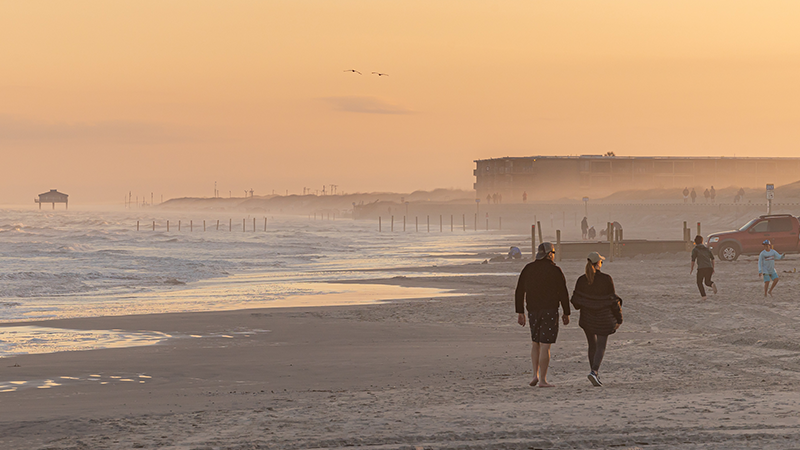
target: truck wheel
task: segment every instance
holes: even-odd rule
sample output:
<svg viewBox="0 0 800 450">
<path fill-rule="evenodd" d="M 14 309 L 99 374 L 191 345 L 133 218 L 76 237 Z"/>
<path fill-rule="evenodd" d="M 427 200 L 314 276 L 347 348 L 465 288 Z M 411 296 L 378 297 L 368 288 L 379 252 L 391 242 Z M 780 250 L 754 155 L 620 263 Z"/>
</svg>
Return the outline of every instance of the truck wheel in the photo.
<svg viewBox="0 0 800 450">
<path fill-rule="evenodd" d="M 738 248 L 734 245 L 726 244 L 721 247 L 719 251 L 719 255 L 720 259 L 727 261 L 734 261 L 738 258 L 739 254 Z"/>
</svg>

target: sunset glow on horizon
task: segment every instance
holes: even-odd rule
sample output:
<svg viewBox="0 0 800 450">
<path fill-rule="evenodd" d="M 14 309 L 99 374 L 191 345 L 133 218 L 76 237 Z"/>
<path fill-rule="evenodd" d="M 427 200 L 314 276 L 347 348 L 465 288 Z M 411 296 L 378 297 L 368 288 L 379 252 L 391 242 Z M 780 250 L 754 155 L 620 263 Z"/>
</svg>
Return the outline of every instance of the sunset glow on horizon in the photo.
<svg viewBox="0 0 800 450">
<path fill-rule="evenodd" d="M 695 1 L 655 2 L 623 1 L 347 1 L 78 1 L 6 2 L 0 5 L 0 204 L 30 204 L 35 195 L 54 188 L 70 194 L 70 203 L 120 202 L 126 193 L 172 196 L 212 196 L 215 181 L 223 197 L 253 188 L 256 194 L 294 193 L 335 183 L 343 192 L 400 191 L 446 187 L 472 189 L 474 159 L 510 156 L 600 154 L 610 151 L 627 156 L 800 156 L 800 29 L 796 25 L 800 4 L 795 2 Z"/>
</svg>

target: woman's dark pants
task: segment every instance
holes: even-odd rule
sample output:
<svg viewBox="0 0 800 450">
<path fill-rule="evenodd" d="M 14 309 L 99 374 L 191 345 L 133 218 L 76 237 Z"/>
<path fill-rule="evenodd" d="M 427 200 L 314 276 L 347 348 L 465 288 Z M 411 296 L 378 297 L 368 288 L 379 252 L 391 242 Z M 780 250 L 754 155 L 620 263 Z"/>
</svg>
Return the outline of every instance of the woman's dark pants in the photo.
<svg viewBox="0 0 800 450">
<path fill-rule="evenodd" d="M 591 369 L 594 373 L 598 373 L 605 351 L 608 338 L 608 335 L 600 335 L 592 334 L 588 331 L 584 329 L 588 344 L 588 356 Z"/>
</svg>

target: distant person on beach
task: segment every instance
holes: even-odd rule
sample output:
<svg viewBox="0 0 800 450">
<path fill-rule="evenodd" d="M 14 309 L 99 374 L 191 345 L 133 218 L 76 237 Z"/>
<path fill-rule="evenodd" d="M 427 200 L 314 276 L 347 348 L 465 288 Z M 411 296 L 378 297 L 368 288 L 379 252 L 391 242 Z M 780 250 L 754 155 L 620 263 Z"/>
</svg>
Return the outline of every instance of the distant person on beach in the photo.
<svg viewBox="0 0 800 450">
<path fill-rule="evenodd" d="M 744 198 L 745 193 L 744 189 L 740 187 L 738 194 L 741 202 Z"/>
<path fill-rule="evenodd" d="M 599 369 L 603 359 L 609 335 L 615 333 L 623 321 L 621 310 L 622 299 L 617 296 L 612 277 L 600 271 L 605 258 L 595 251 L 588 255 L 585 270 L 585 274 L 580 276 L 576 283 L 571 302 L 575 309 L 580 310 L 579 326 L 583 329 L 587 339 L 590 370 L 588 378 L 594 386 L 602 386 L 599 376 Z"/>
<path fill-rule="evenodd" d="M 587 239 L 588 230 L 589 226 L 588 225 L 588 221 L 587 217 L 584 216 L 581 222 L 581 225 L 582 239 L 585 240 Z"/>
<path fill-rule="evenodd" d="M 779 260 L 784 258 L 786 254 L 781 254 L 774 250 L 770 240 L 763 240 L 762 244 L 764 248 L 759 255 L 758 263 L 759 275 L 763 276 L 764 286 L 764 297 L 768 295 L 772 296 L 772 292 L 779 280 L 779 276 L 775 268 L 775 260 Z M 772 283 L 771 287 L 769 286 L 771 281 Z"/>
<path fill-rule="evenodd" d="M 696 282 L 701 295 L 701 300 L 707 300 L 704 285 L 712 288 L 715 295 L 718 291 L 716 285 L 711 279 L 715 269 L 715 261 L 713 253 L 704 245 L 702 236 L 698 235 L 694 238 L 695 245 L 691 254 L 691 258 L 690 275 L 695 267 L 695 263 L 697 263 L 697 269 Z"/>
<path fill-rule="evenodd" d="M 710 199 L 713 204 L 715 202 L 716 192 L 713 186 L 714 185 L 712 185 L 709 191 Z"/>
<path fill-rule="evenodd" d="M 693 204 L 694 203 L 695 203 L 697 196 L 697 194 L 694 188 L 692 188 L 690 195 Z"/>
<path fill-rule="evenodd" d="M 705 199 L 705 202 L 708 203 L 710 195 L 710 193 L 708 189 L 705 189 L 703 194 Z"/>
<path fill-rule="evenodd" d="M 683 191 L 683 195 L 684 203 L 686 203 L 688 202 L 689 192 L 688 187 L 685 187 Z"/>
<path fill-rule="evenodd" d="M 522 255 L 521 251 L 518 247 L 514 246 L 511 246 L 507 256 L 508 259 L 521 259 Z"/>
<path fill-rule="evenodd" d="M 527 202 L 527 197 L 528 197 L 526 192 L 524 191 L 522 194 L 522 199 L 523 203 Z"/>
<path fill-rule="evenodd" d="M 522 326 L 526 325 L 525 307 L 527 306 L 532 341 L 531 356 L 533 368 L 533 378 L 529 386 L 553 387 L 546 379 L 550 358 L 550 345 L 556 342 L 559 326 L 558 322 L 559 303 L 563 311 L 561 318 L 564 325 L 568 325 L 570 313 L 569 296 L 563 271 L 554 263 L 555 250 L 551 242 L 542 242 L 538 247 L 534 262 L 527 264 L 520 274 L 515 293 L 515 308 L 518 315 L 518 323 Z"/>
<path fill-rule="evenodd" d="M 591 240 L 592 240 L 596 238 L 596 231 L 594 227 L 595 226 L 593 226 L 589 228 L 588 233 L 588 239 Z"/>
</svg>

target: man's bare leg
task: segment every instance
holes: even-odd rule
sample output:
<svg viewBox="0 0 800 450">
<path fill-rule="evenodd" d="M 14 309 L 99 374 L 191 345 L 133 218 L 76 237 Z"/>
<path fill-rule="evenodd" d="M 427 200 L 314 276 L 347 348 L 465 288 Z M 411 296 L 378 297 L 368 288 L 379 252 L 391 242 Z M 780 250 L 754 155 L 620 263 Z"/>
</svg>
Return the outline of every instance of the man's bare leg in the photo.
<svg viewBox="0 0 800 450">
<path fill-rule="evenodd" d="M 769 290 L 768 293 L 771 297 L 772 293 L 772 292 L 779 280 L 779 278 L 775 278 L 777 279 L 773 280 L 772 285 Z"/>
<path fill-rule="evenodd" d="M 550 348 L 551 344 L 547 343 L 540 344 L 539 359 L 539 387 L 554 387 L 554 385 L 548 383 L 546 377 L 549 366 L 550 356 Z"/>
<path fill-rule="evenodd" d="M 540 344 L 537 342 L 532 342 L 531 355 L 532 362 L 533 368 L 533 380 L 529 383 L 531 387 L 532 386 L 536 386 L 539 381 L 538 373 L 539 369 L 539 360 Z"/>
<path fill-rule="evenodd" d="M 764 284 L 764 297 L 767 297 L 768 293 L 769 281 L 766 281 Z"/>
</svg>

